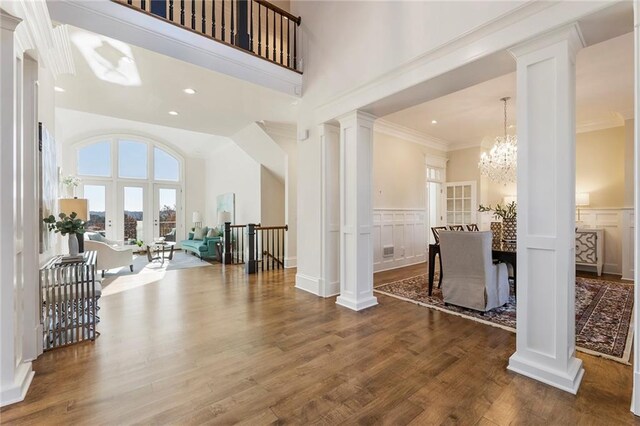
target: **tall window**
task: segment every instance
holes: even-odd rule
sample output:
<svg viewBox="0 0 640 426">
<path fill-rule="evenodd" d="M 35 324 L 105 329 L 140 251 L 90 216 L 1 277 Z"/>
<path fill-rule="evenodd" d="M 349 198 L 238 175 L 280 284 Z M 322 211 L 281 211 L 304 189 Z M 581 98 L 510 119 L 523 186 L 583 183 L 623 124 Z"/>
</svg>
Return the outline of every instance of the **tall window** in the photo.
<svg viewBox="0 0 640 426">
<path fill-rule="evenodd" d="M 80 175 L 95 177 L 108 177 L 112 176 L 111 171 L 111 141 L 99 141 L 81 148 L 78 150 L 77 165 L 77 173 Z"/>
<path fill-rule="evenodd" d="M 118 177 L 122 178 L 145 179 L 147 178 L 147 144 L 143 142 L 124 140 L 118 140 Z"/>
</svg>

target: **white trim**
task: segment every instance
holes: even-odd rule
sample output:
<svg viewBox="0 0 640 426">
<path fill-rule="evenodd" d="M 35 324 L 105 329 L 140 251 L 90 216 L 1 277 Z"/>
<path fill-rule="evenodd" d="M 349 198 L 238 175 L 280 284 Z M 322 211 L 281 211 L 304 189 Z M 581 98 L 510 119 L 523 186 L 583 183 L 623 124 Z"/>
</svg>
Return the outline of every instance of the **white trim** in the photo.
<svg viewBox="0 0 640 426">
<path fill-rule="evenodd" d="M 601 130 L 618 127 L 624 127 L 624 118 L 620 114 L 612 112 L 610 118 L 577 123 L 576 128 L 576 132 L 577 134 L 596 131 Z"/>
<path fill-rule="evenodd" d="M 1 407 L 23 401 L 29 388 L 35 374 L 31 367 L 33 363 L 24 361 L 16 367 L 15 380 L 12 386 L 8 387 L 3 384 L 3 386 L 0 392 L 0 407 Z"/>
<path fill-rule="evenodd" d="M 452 144 L 450 142 L 440 139 L 410 128 L 379 118 L 374 122 L 374 132 L 378 132 L 414 143 L 445 152 L 449 151 Z"/>
<path fill-rule="evenodd" d="M 285 269 L 296 268 L 297 266 L 297 259 L 294 255 L 294 257 L 286 257 L 284 261 L 284 267 Z"/>
</svg>

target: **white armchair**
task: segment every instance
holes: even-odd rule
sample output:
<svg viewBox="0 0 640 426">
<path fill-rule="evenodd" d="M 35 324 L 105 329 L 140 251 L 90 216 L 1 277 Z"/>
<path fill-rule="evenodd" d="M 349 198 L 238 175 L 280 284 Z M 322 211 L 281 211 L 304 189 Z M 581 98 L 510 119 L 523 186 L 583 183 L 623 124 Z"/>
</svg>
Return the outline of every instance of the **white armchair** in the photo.
<svg viewBox="0 0 640 426">
<path fill-rule="evenodd" d="M 482 232 L 441 231 L 440 236 L 440 246 L 443 272 L 442 291 L 445 303 L 485 312 L 505 304 L 509 301 L 509 284 L 506 264 L 492 264 L 492 232 Z"/>
<path fill-rule="evenodd" d="M 85 250 L 97 251 L 97 268 L 102 271 L 102 278 L 106 270 L 126 266 L 130 267 L 131 272 L 133 272 L 133 251 L 131 247 L 113 246 L 103 242 L 89 240 L 85 240 Z"/>
</svg>

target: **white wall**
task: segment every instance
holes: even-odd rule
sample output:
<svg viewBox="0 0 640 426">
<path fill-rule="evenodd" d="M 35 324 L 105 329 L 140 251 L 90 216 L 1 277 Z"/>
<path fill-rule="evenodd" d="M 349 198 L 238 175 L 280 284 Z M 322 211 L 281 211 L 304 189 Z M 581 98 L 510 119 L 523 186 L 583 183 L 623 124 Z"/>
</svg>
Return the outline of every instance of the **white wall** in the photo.
<svg viewBox="0 0 640 426">
<path fill-rule="evenodd" d="M 240 148 L 234 144 L 229 144 L 211 153 L 206 165 L 205 177 L 207 184 L 205 199 L 206 203 L 206 223 L 210 225 L 217 225 L 216 197 L 221 194 L 228 193 L 235 193 L 236 211 L 235 223 L 241 224 L 254 223 L 259 223 L 261 218 L 261 196 L 260 192 L 261 166 Z"/>
<path fill-rule="evenodd" d="M 261 218 L 260 222 L 262 226 L 281 226 L 285 224 L 285 183 L 281 181 L 264 166 L 260 166 L 260 174 Z"/>
</svg>

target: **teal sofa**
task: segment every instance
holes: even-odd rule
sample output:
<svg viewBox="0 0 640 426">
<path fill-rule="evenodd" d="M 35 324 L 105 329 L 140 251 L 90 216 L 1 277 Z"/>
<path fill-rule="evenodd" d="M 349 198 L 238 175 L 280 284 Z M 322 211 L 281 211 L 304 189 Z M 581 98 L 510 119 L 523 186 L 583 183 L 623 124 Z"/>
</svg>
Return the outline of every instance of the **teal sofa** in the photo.
<svg viewBox="0 0 640 426">
<path fill-rule="evenodd" d="M 193 232 L 189 232 L 189 239 L 180 241 L 181 248 L 187 252 L 191 252 L 203 259 L 211 259 L 220 260 L 218 257 L 217 244 L 222 242 L 222 237 L 217 236 L 215 237 L 207 237 L 205 236 L 203 240 L 199 240 L 193 239 Z M 208 228 L 202 228 L 207 234 Z"/>
</svg>

